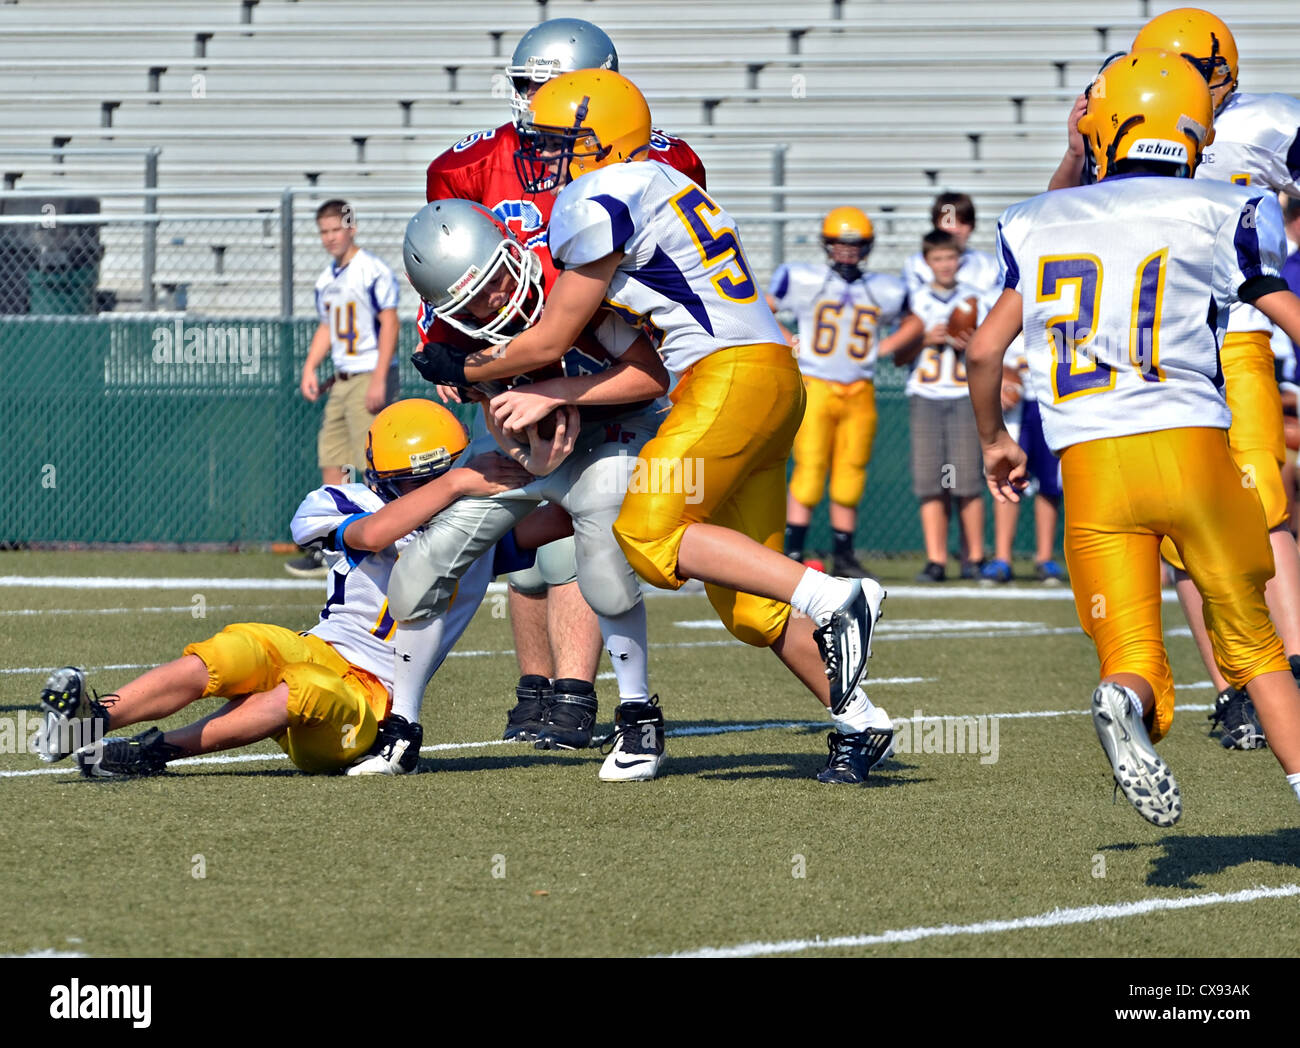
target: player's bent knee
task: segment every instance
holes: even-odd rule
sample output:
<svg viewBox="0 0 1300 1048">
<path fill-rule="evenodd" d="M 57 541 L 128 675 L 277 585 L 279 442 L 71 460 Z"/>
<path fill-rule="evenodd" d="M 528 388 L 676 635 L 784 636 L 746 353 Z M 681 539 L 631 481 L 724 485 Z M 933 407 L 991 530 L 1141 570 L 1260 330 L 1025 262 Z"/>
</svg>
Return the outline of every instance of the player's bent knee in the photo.
<svg viewBox="0 0 1300 1048">
<path fill-rule="evenodd" d="M 573 582 L 578 578 L 575 541 L 572 535 L 543 545 L 537 552 L 536 565 L 545 586 L 560 586 Z"/>
<path fill-rule="evenodd" d="M 537 596 L 546 592 L 547 585 L 537 564 L 511 573 L 506 577 L 510 589 L 525 596 Z"/>
<path fill-rule="evenodd" d="M 681 522 L 670 530 L 655 534 L 657 530 L 638 526 L 637 518 L 625 519 L 625 514 L 621 514 L 612 527 L 614 536 L 633 571 L 641 578 L 658 588 L 679 589 L 685 582 L 677 574 L 677 562 L 681 539 L 687 525 Z"/>
</svg>

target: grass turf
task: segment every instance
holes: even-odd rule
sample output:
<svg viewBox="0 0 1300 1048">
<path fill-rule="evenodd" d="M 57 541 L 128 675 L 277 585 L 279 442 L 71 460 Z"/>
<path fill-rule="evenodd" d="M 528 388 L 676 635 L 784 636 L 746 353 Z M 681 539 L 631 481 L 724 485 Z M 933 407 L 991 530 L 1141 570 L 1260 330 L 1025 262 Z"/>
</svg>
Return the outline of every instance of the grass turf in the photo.
<svg viewBox="0 0 1300 1048">
<path fill-rule="evenodd" d="M 0 837 L 0 878 L 23 903 L 0 929 L 0 954 L 61 949 L 96 955 L 633 955 L 1027 917 L 1053 910 L 1296 883 L 1300 854 L 1299 809 L 1269 752 L 1227 753 L 1205 736 L 1203 712 L 1182 710 L 1161 751 L 1180 780 L 1187 812 L 1172 831 L 1148 826 L 1122 798 L 1112 805 L 1109 770 L 1085 713 L 1097 663 L 1068 599 L 1012 600 L 1001 588 L 962 598 L 953 583 L 923 597 L 903 595 L 919 564 L 884 564 L 891 595 L 871 666 L 871 695 L 895 717 L 1062 712 L 1060 716 L 999 718 L 996 763 L 972 753 L 925 752 L 923 731 L 862 788 L 826 788 L 811 778 L 825 761 L 825 717 L 770 655 L 732 643 L 722 630 L 676 625 L 713 618 L 703 596 L 651 597 L 651 679 L 664 704 L 671 734 L 664 777 L 652 784 L 600 784 L 598 752 L 557 754 L 497 743 L 516 675 L 503 599 L 490 596 L 459 646 L 471 655 L 450 658 L 425 697 L 426 747 L 420 776 L 364 780 L 300 775 L 284 760 L 187 765 L 158 780 L 83 782 L 72 771 L 0 779 L 9 818 Z M 33 704 L 47 670 L 69 662 L 90 667 L 154 665 L 230 622 L 254 619 L 303 629 L 316 619 L 317 589 L 221 590 L 201 583 L 178 589 L 0 587 L 0 716 L 15 721 Z M 878 956 L 1291 955 L 1294 897 L 1074 924 L 816 951 Z M 213 554 L 5 553 L 5 575 L 284 579 L 280 556 Z M 1186 685 L 1206 678 L 1189 640 L 1175 630 L 1169 641 L 1177 681 Z M 141 670 L 92 669 L 91 686 L 108 692 Z M 44 770 L 34 754 L 0 753 L 0 771 Z M 1209 705 L 1210 688 L 1181 689 L 1180 704 Z M 613 681 L 599 683 L 604 725 L 616 701 Z M 213 709 L 209 701 L 182 713 L 177 724 Z M 1166 626 L 1183 625 L 1171 604 Z"/>
</svg>

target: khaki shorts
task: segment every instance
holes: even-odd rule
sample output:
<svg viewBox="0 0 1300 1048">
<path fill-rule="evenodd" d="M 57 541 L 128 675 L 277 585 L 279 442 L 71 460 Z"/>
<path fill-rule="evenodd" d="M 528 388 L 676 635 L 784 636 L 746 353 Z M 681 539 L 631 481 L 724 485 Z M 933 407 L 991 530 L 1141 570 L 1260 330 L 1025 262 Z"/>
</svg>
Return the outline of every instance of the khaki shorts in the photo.
<svg viewBox="0 0 1300 1048">
<path fill-rule="evenodd" d="M 318 437 L 318 464 L 321 469 L 351 465 L 355 467 L 357 482 L 366 466 L 365 453 L 367 431 L 374 417 L 366 408 L 365 399 L 372 372 L 350 374 L 346 379 L 338 375 L 326 399 L 324 415 Z M 398 368 L 389 368 L 385 405 L 393 403 L 398 394 Z"/>
</svg>

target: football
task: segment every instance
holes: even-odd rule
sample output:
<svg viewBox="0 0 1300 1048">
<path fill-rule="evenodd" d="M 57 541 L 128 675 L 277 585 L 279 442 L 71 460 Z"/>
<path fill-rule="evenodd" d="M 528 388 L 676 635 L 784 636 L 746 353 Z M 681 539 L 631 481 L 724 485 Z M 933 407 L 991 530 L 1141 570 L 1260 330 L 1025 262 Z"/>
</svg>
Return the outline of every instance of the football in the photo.
<svg viewBox="0 0 1300 1048">
<path fill-rule="evenodd" d="M 544 440 L 549 440 L 553 438 L 555 433 L 559 409 L 555 409 L 537 422 L 536 426 L 539 436 Z"/>
<path fill-rule="evenodd" d="M 969 296 L 956 303 L 948 318 L 947 327 L 949 335 L 955 337 L 968 334 L 974 331 L 977 326 L 978 318 L 978 299 L 974 296 Z"/>
</svg>

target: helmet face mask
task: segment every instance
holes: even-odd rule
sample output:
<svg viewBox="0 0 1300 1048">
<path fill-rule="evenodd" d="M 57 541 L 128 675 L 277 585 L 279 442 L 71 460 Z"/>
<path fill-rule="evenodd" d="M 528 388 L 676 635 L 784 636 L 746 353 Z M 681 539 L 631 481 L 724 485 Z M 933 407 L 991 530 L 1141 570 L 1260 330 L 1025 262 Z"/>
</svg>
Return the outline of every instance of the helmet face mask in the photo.
<svg viewBox="0 0 1300 1048">
<path fill-rule="evenodd" d="M 403 259 L 411 285 L 437 316 L 467 337 L 502 345 L 539 318 L 544 303 L 541 260 L 521 245 L 494 214 L 473 201 L 445 200 L 427 204 L 408 223 L 403 248 Z M 487 304 L 504 293 L 504 298 L 493 307 Z"/>
<path fill-rule="evenodd" d="M 386 502 L 393 501 L 422 484 L 447 472 L 468 443 L 464 428 L 452 413 L 442 406 L 424 399 L 407 399 L 389 406 L 376 416 L 367 433 L 365 483 Z"/>
<path fill-rule="evenodd" d="M 874 229 L 868 216 L 856 207 L 842 206 L 832 210 L 824 217 L 822 225 L 822 240 L 830 264 L 847 279 L 853 279 L 870 252 L 874 243 Z"/>
</svg>

